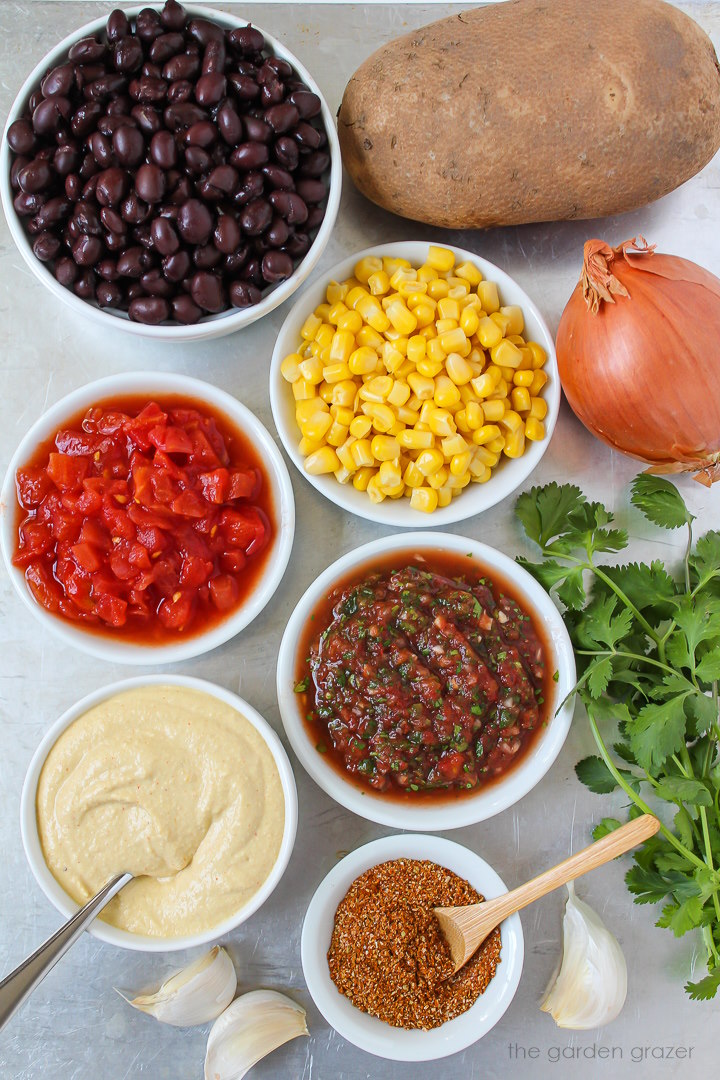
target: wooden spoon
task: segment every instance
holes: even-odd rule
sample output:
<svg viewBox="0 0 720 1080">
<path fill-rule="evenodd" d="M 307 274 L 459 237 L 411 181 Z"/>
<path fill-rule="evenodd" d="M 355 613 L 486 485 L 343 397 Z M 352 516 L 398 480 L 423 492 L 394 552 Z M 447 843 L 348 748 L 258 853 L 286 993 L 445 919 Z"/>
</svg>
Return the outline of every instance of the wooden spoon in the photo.
<svg viewBox="0 0 720 1080">
<path fill-rule="evenodd" d="M 656 833 L 660 827 L 659 819 L 647 814 L 627 823 L 521 886 L 497 898 L 472 905 L 434 908 L 434 912 L 449 945 L 455 973 L 471 958 L 485 939 L 504 919 L 564 884 L 628 851 Z"/>
</svg>

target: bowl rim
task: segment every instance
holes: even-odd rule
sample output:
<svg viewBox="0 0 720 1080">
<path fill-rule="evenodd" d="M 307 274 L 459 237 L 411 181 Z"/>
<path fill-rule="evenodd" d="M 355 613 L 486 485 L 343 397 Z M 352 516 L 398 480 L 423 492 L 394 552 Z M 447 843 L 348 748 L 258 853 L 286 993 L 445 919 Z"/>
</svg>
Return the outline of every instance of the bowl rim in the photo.
<svg viewBox="0 0 720 1080">
<path fill-rule="evenodd" d="M 363 1013 L 339 992 L 330 977 L 326 957 L 337 907 L 352 882 L 364 871 L 390 859 L 403 858 L 429 859 L 453 871 L 470 882 L 486 898 L 491 899 L 508 891 L 502 879 L 486 861 L 466 847 L 442 837 L 419 834 L 397 834 L 375 840 L 352 851 L 330 870 L 318 886 L 307 908 L 301 935 L 301 959 L 306 986 L 317 1007 L 328 1022 L 342 1037 L 371 1054 L 398 1061 L 429 1061 L 459 1052 L 479 1040 L 498 1022 L 513 1000 L 521 977 L 524 955 L 524 940 L 520 917 L 516 912 L 501 924 L 501 960 L 494 977 L 486 990 L 466 1012 L 437 1028 L 426 1031 L 395 1028 L 376 1018 Z"/>
<path fill-rule="evenodd" d="M 507 298 L 522 307 L 524 315 L 532 317 L 540 332 L 537 336 L 548 354 L 544 370 L 551 376 L 542 393 L 549 407 L 545 422 L 545 439 L 529 444 L 521 458 L 503 460 L 501 470 L 493 475 L 487 483 L 470 485 L 446 507 L 438 508 L 431 514 L 412 510 L 406 497 L 375 503 L 349 485 L 342 485 L 331 475 L 311 475 L 306 472 L 298 446 L 300 433 L 289 409 L 292 404 L 289 385 L 282 376 L 280 366 L 285 356 L 296 349 L 299 329 L 307 315 L 324 300 L 326 285 L 332 280 L 341 281 L 350 274 L 355 263 L 365 256 L 399 256 L 422 262 L 432 241 L 399 240 L 391 243 L 374 245 L 346 256 L 305 287 L 294 302 L 277 335 L 270 366 L 269 380 L 271 408 L 274 422 L 285 451 L 302 477 L 331 502 L 350 513 L 382 525 L 405 528 L 434 528 L 466 520 L 490 508 L 516 491 L 537 467 L 548 448 L 558 419 L 561 395 L 554 339 L 539 309 L 518 282 L 498 266 L 474 252 L 443 242 L 441 246 L 450 250 L 460 259 L 471 261 L 479 268 L 484 278 L 496 281 L 502 294 L 512 294 Z"/>
<path fill-rule="evenodd" d="M 136 951 L 153 952 L 177 951 L 210 943 L 224 936 L 246 921 L 261 906 L 274 890 L 286 870 L 295 842 L 298 818 L 297 790 L 291 763 L 278 735 L 261 714 L 237 694 L 207 680 L 184 675 L 153 674 L 137 676 L 111 683 L 89 693 L 65 710 L 44 734 L 30 761 L 23 784 L 20 803 L 21 838 L 27 860 L 37 884 L 56 909 L 67 919 L 81 907 L 72 900 L 50 872 L 43 855 L 37 826 L 36 800 L 39 778 L 49 752 L 60 736 L 73 722 L 94 706 L 125 691 L 145 686 L 181 686 L 208 694 L 229 705 L 256 729 L 270 750 L 280 778 L 285 804 L 285 820 L 280 848 L 271 872 L 261 887 L 237 913 L 207 931 L 175 938 L 151 937 L 116 928 L 96 919 L 87 932 L 105 943 Z"/>
<path fill-rule="evenodd" d="M 549 595 L 522 567 L 498 550 L 468 537 L 438 532 L 419 532 L 389 535 L 354 548 L 327 567 L 305 591 L 288 620 L 279 649 L 277 664 L 277 694 L 282 722 L 292 749 L 307 773 L 324 792 L 346 809 L 377 824 L 416 831 L 443 831 L 478 824 L 511 807 L 531 791 L 547 773 L 559 755 L 569 732 L 575 704 L 568 697 L 576 679 L 573 647 L 560 614 Z M 312 744 L 299 709 L 294 691 L 297 650 L 308 618 L 319 601 L 350 571 L 378 556 L 409 549 L 442 550 L 467 555 L 470 551 L 479 564 L 491 571 L 495 570 L 515 585 L 524 603 L 544 629 L 552 653 L 550 661 L 558 672 L 546 729 L 538 735 L 531 749 L 514 768 L 489 787 L 459 799 L 434 805 L 406 806 L 355 785 L 325 760 Z"/>
<path fill-rule="evenodd" d="M 338 214 L 342 189 L 342 171 L 340 145 L 333 117 L 323 93 L 310 73 L 295 55 L 280 41 L 253 21 L 207 6 L 189 3 L 183 5 L 189 15 L 216 21 L 227 30 L 249 22 L 262 33 L 273 54 L 289 62 L 306 84 L 321 100 L 323 123 L 327 133 L 330 158 L 330 174 L 325 215 L 311 246 L 290 277 L 269 291 L 257 305 L 242 309 L 231 308 L 192 325 L 162 324 L 155 326 L 133 322 L 82 299 L 58 283 L 47 267 L 35 257 L 28 238 L 13 205 L 13 195 L 10 185 L 10 150 L 7 141 L 7 129 L 19 116 L 27 101 L 45 73 L 53 67 L 74 42 L 101 31 L 106 25 L 107 15 L 91 20 L 66 36 L 44 56 L 25 79 L 9 110 L 0 146 L 0 198 L 11 235 L 20 254 L 36 278 L 59 300 L 100 327 L 114 327 L 130 334 L 159 341 L 176 342 L 207 340 L 234 332 L 252 324 L 284 303 L 308 278 L 320 260 L 328 244 Z M 135 17 L 146 5 L 136 4 L 123 10 L 130 17 Z"/>
<path fill-rule="evenodd" d="M 21 440 L 10 461 L 0 491 L 0 546 L 8 575 L 16 592 L 27 608 L 57 637 L 86 653 L 101 659 L 133 665 L 150 665 L 173 663 L 201 655 L 228 641 L 248 625 L 268 603 L 281 583 L 292 551 L 295 526 L 295 506 L 291 480 L 283 458 L 270 433 L 250 409 L 228 392 L 208 382 L 172 372 L 148 371 L 120 373 L 87 383 L 68 393 L 43 412 L 34 422 Z M 114 640 L 108 635 L 95 634 L 46 611 L 30 594 L 22 570 L 13 565 L 12 558 L 17 531 L 15 525 L 16 504 L 15 473 L 32 455 L 34 448 L 72 415 L 98 401 L 109 400 L 115 394 L 176 394 L 193 398 L 212 411 L 219 412 L 248 436 L 264 458 L 276 517 L 276 535 L 267 562 L 267 572 L 261 576 L 244 604 L 216 625 L 181 642 L 162 645 L 150 645 Z"/>
</svg>

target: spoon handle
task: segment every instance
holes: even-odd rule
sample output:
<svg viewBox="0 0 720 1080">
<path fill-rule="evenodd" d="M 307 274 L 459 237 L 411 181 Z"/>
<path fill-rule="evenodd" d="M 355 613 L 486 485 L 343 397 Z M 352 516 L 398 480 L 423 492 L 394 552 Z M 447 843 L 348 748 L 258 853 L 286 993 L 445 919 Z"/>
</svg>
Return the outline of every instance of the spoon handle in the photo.
<svg viewBox="0 0 720 1080">
<path fill-rule="evenodd" d="M 490 902 L 499 921 L 511 914 L 518 911 L 562 885 L 608 862 L 638 845 L 658 831 L 661 822 L 653 815 L 645 814 L 627 823 L 519 887 Z"/>
<path fill-rule="evenodd" d="M 30 956 L 0 982 L 0 1030 L 4 1027 L 15 1012 L 95 917 L 118 892 L 132 879 L 132 875 L 127 873 L 115 877 L 94 896 Z"/>
</svg>

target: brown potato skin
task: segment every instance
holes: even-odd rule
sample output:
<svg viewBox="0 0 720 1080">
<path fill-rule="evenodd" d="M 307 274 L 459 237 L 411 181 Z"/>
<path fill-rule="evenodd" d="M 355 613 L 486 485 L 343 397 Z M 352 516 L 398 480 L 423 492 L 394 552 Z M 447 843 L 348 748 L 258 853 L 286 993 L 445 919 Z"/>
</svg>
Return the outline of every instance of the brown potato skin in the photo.
<svg viewBox="0 0 720 1080">
<path fill-rule="evenodd" d="M 509 0 L 443 19 L 380 47 L 348 82 L 337 118 L 344 164 L 360 191 L 378 205 L 404 217 L 447 228 L 481 228 L 541 221 L 601 217 L 634 209 L 665 195 L 699 171 L 720 147 L 720 67 L 710 39 L 690 17 L 660 0 Z"/>
</svg>

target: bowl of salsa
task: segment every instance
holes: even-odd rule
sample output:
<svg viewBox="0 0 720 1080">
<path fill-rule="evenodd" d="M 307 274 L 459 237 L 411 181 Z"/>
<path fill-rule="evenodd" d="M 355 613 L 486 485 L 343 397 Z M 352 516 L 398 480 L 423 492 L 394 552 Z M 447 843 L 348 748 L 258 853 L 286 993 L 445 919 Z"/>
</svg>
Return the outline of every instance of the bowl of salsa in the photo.
<svg viewBox="0 0 720 1080">
<path fill-rule="evenodd" d="M 50 408 L 29 430 L 10 462 L 1 497 L 1 540 L 6 567 L 18 595 L 34 615 L 65 641 L 97 657 L 128 663 L 171 663 L 206 652 L 233 637 L 263 609 L 282 579 L 294 538 L 294 503 L 288 472 L 270 434 L 244 404 L 210 384 L 181 375 L 144 372 L 109 377 L 79 388 Z"/>
<path fill-rule="evenodd" d="M 559 754 L 571 724 L 572 704 L 565 701 L 576 680 L 572 647 L 559 613 L 543 589 L 509 557 L 475 540 L 449 534 L 424 532 L 383 538 L 348 553 L 323 572 L 300 600 L 287 626 L 278 656 L 277 687 L 282 720 L 293 749 L 312 778 L 340 804 L 371 821 L 411 829 L 447 829 L 484 821 L 517 802 L 541 780 Z"/>
</svg>

